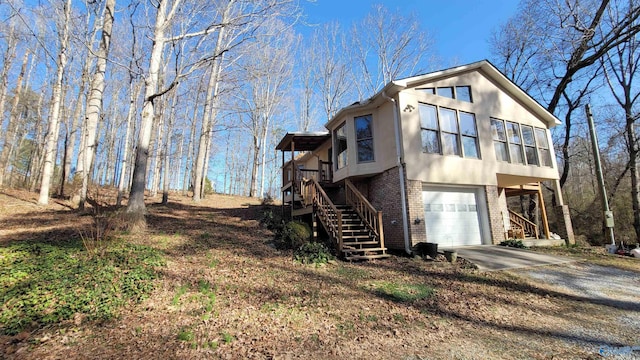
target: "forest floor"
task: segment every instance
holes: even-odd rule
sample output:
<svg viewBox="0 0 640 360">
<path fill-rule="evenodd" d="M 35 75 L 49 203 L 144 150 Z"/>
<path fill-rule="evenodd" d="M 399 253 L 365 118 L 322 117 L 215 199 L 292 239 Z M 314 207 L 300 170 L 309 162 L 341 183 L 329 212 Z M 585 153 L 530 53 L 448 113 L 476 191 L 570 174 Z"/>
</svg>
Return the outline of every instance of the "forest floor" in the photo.
<svg viewBox="0 0 640 360">
<path fill-rule="evenodd" d="M 478 272 L 463 261 L 455 264 L 396 256 L 382 260 L 355 263 L 341 262 L 319 267 L 294 263 L 291 252 L 279 251 L 269 245 L 273 234 L 259 225 L 262 208 L 257 200 L 213 194 L 198 204 L 177 195 L 171 197 L 167 206 L 157 204 L 158 199 L 148 199 L 148 229 L 143 235 L 119 234 L 125 241 L 155 248 L 165 256 L 166 265 L 158 268 L 161 276 L 155 280 L 155 289 L 145 301 L 122 308 L 114 319 L 100 322 L 84 320 L 81 315 L 58 324 L 32 329 L 14 336 L 0 335 L 0 359 L 189 359 L 193 358 L 252 359 L 516 359 L 522 358 L 551 359 L 600 358 L 599 351 L 623 352 L 625 346 L 639 346 L 640 311 L 636 301 L 599 301 L 545 280 L 548 276 L 525 269 L 512 271 Z M 35 204 L 36 194 L 11 190 L 0 191 L 0 248 L 16 242 L 41 239 L 62 243 L 91 225 L 91 216 L 82 216 L 64 201 L 52 200 L 50 205 L 42 207 Z M 556 249 L 552 252 L 587 260 L 577 264 L 594 264 L 611 269 L 624 269 L 632 286 L 639 287 L 640 261 L 607 256 L 601 249 Z M 394 297 L 394 288 L 426 295 L 411 300 Z"/>
</svg>

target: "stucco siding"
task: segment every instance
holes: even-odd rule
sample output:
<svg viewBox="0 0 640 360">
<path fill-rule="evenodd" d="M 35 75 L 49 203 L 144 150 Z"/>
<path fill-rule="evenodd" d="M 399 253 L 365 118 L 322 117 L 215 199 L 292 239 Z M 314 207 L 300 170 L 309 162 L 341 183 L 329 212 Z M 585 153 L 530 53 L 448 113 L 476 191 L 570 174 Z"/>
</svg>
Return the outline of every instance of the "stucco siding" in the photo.
<svg viewBox="0 0 640 360">
<path fill-rule="evenodd" d="M 406 89 L 398 94 L 402 128 L 405 161 L 407 165 L 407 175 L 409 179 L 432 183 L 468 185 L 499 185 L 496 174 L 504 174 L 531 179 L 557 179 L 558 175 L 553 148 L 550 148 L 553 167 L 514 164 L 496 160 L 491 124 L 491 118 L 505 120 L 547 129 L 547 124 L 536 116 L 527 108 L 510 96 L 497 85 L 477 70 L 454 77 L 423 84 L 424 87 L 460 86 L 471 85 L 473 102 L 467 102 L 429 94 L 413 89 Z M 418 108 L 420 103 L 428 104 L 475 114 L 480 152 L 480 160 L 451 155 L 428 154 L 422 151 L 420 120 Z M 549 144 L 551 144 L 548 129 L 546 133 Z"/>
</svg>

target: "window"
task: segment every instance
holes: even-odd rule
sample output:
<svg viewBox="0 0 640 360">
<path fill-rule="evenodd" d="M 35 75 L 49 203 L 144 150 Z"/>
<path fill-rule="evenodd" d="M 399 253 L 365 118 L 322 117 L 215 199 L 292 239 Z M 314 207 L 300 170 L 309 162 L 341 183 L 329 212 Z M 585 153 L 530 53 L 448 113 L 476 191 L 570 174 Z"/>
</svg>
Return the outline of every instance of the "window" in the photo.
<svg viewBox="0 0 640 360">
<path fill-rule="evenodd" d="M 526 163 L 530 165 L 539 165 L 536 147 L 534 134 L 533 127 L 525 125 L 522 125 L 521 128 L 525 152 Z"/>
<path fill-rule="evenodd" d="M 440 153 L 440 143 L 438 133 L 439 131 L 436 107 L 431 105 L 419 104 L 419 111 L 421 123 L 421 128 L 422 146 L 423 152 L 430 153 Z"/>
<path fill-rule="evenodd" d="M 476 122 L 474 114 L 436 106 L 422 103 L 419 106 L 419 110 L 421 125 L 421 135 L 423 152 L 447 155 L 455 155 L 479 159 L 480 157 Z"/>
<path fill-rule="evenodd" d="M 347 138 L 346 134 L 345 123 L 341 124 L 334 132 L 334 145 L 336 157 L 335 161 L 336 163 L 337 169 L 341 169 L 347 165 Z"/>
<path fill-rule="evenodd" d="M 435 95 L 435 88 L 431 87 L 429 88 L 420 88 L 416 90 L 429 94 L 434 95 Z"/>
<path fill-rule="evenodd" d="M 491 124 L 497 161 L 509 161 L 513 163 L 526 164 L 536 166 L 552 166 L 551 159 L 551 153 L 549 147 L 546 129 L 537 128 L 527 125 L 521 125 L 517 123 L 491 118 Z"/>
<path fill-rule="evenodd" d="M 433 88 L 435 87 L 417 88 L 416 90 L 426 94 L 435 95 L 452 99 L 456 99 L 462 101 L 468 102 L 472 102 L 472 95 L 470 86 L 466 85 L 467 86 L 460 86 L 450 87 L 452 86 L 445 87 L 441 87 Z"/>
<path fill-rule="evenodd" d="M 438 87 L 437 90 L 437 95 L 440 96 L 454 99 L 454 95 L 453 88 L 451 87 Z"/>
<path fill-rule="evenodd" d="M 506 133 L 503 120 L 491 119 L 491 127 L 493 135 L 494 145 L 497 160 L 502 161 L 509 162 L 509 157 L 507 149 L 507 144 Z"/>
<path fill-rule="evenodd" d="M 479 148 L 475 117 L 473 113 L 459 112 L 460 120 L 460 132 L 462 136 L 462 145 L 465 158 L 466 157 L 479 159 Z"/>
<path fill-rule="evenodd" d="M 470 86 L 456 86 L 455 90 L 456 92 L 456 99 L 460 100 L 461 101 L 472 102 L 471 90 Z"/>
<path fill-rule="evenodd" d="M 540 165 L 547 166 L 551 167 L 552 165 L 551 153 L 549 147 L 546 129 L 535 128 L 535 134 L 539 151 L 540 157 Z"/>
<path fill-rule="evenodd" d="M 444 108 L 440 108 L 440 121 L 442 132 L 442 151 L 444 155 L 460 155 L 460 150 L 458 144 L 458 135 L 459 131 L 456 116 L 455 110 L 448 109 Z"/>
<path fill-rule="evenodd" d="M 511 156 L 511 162 L 514 163 L 524 164 L 524 158 L 522 150 L 522 144 L 519 127 L 519 124 L 512 122 L 506 121 L 507 131 L 507 137 L 509 144 L 509 152 Z"/>
<path fill-rule="evenodd" d="M 374 161 L 373 135 L 372 132 L 372 115 L 365 115 L 367 116 L 356 117 L 355 120 L 356 138 L 357 152 L 358 162 L 369 162 Z"/>
</svg>

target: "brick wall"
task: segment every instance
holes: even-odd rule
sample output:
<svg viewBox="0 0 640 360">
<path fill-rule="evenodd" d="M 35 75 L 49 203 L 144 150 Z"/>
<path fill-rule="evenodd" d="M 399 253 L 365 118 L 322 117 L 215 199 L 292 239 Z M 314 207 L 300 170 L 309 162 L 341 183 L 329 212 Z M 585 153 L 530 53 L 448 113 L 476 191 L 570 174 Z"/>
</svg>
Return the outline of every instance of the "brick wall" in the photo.
<svg viewBox="0 0 640 360">
<path fill-rule="evenodd" d="M 500 203 L 500 195 L 504 196 L 504 190 L 500 191 L 497 186 L 487 185 L 489 186 L 485 186 L 485 193 L 487 204 L 488 214 L 490 227 L 491 237 L 493 244 L 498 244 L 505 240 L 504 215 L 502 209 L 503 207 Z"/>
<path fill-rule="evenodd" d="M 411 180 L 407 180 L 407 202 L 409 218 L 408 216 L 410 239 L 412 247 L 421 242 L 427 242 L 426 229 L 424 219 L 424 207 L 422 195 L 423 185 L 421 181 Z M 416 223 L 416 219 L 420 219 L 420 221 Z"/>
<path fill-rule="evenodd" d="M 383 212 L 383 227 L 386 247 L 392 249 L 404 250 L 404 244 L 402 216 L 402 209 L 399 179 L 399 172 L 397 166 L 369 179 L 368 180 L 368 199 L 375 208 Z"/>
</svg>

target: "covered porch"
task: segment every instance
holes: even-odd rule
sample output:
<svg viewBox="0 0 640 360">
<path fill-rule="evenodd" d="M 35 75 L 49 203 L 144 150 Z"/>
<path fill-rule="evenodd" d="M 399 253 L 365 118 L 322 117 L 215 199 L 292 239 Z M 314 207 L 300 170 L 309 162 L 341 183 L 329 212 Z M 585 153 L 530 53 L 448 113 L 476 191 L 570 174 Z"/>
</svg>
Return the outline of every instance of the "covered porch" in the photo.
<svg viewBox="0 0 640 360">
<path fill-rule="evenodd" d="M 498 174 L 497 179 L 501 200 L 506 239 L 521 239 L 529 245 L 541 245 L 552 240 L 561 245 L 565 241 L 553 237 L 549 227 L 548 216 L 542 189 L 545 181 L 552 183 L 556 197 L 556 204 L 562 205 L 562 197 L 556 179 L 547 179 Z"/>
<path fill-rule="evenodd" d="M 331 134 L 324 132 L 293 132 L 285 135 L 276 147 L 276 149 L 282 152 L 282 168 L 281 188 L 283 204 L 288 204 L 292 206 L 297 201 L 302 201 L 300 192 L 303 181 L 312 179 L 321 184 L 331 184 L 333 179 L 333 169 L 329 154 L 325 155 L 315 152 L 321 147 L 331 140 Z"/>
</svg>

